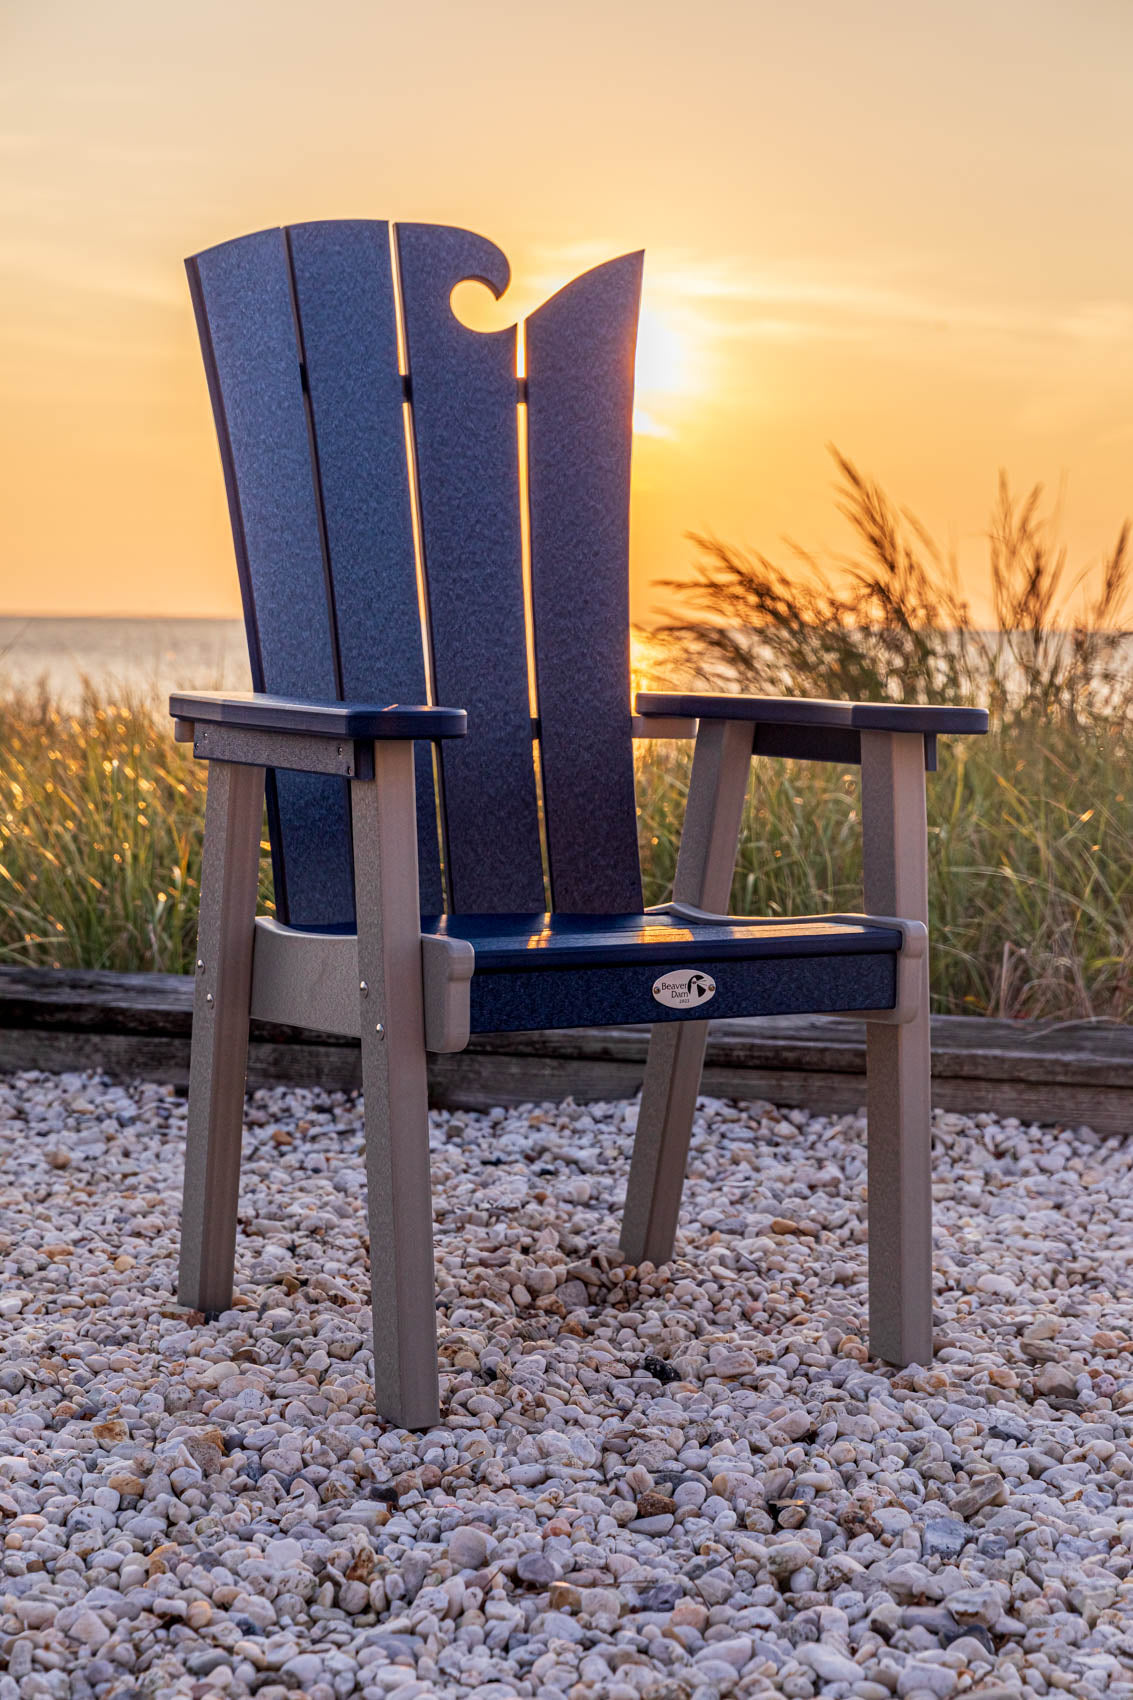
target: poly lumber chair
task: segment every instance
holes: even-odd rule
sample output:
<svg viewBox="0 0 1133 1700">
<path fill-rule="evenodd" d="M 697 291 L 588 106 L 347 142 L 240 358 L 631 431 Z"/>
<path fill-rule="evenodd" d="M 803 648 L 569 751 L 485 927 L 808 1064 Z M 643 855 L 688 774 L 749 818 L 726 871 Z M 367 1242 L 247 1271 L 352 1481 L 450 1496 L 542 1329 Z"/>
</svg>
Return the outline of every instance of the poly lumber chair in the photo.
<svg viewBox="0 0 1133 1700">
<path fill-rule="evenodd" d="M 645 693 L 629 704 L 628 516 L 633 368 L 642 256 L 621 256 L 577 278 L 525 320 L 523 376 L 518 376 L 516 329 L 469 331 L 449 306 L 455 285 L 476 278 L 499 297 L 510 275 L 502 252 L 478 235 L 446 227 L 345 220 L 263 231 L 200 253 L 188 267 L 223 460 L 246 619 L 254 692 L 173 695 L 177 732 L 209 764 L 179 1293 L 183 1304 L 214 1314 L 231 1303 L 248 1028 L 251 1017 L 361 1037 L 377 1407 L 406 1428 L 437 1420 L 438 1390 L 425 1053 L 461 1050 L 472 1032 L 653 1024 L 621 1239 L 628 1260 L 664 1263 L 672 1251 L 709 1017 L 840 1011 L 868 1019 L 871 1349 L 898 1365 L 931 1357 L 931 1223 L 925 785 L 938 733 L 985 731 L 987 715 L 975 709 Z M 861 763 L 867 913 L 771 921 L 726 916 L 752 755 Z M 645 911 L 638 861 L 632 739 L 695 736 L 695 754 L 672 903 Z M 277 915 L 255 915 L 265 781 Z"/>
</svg>

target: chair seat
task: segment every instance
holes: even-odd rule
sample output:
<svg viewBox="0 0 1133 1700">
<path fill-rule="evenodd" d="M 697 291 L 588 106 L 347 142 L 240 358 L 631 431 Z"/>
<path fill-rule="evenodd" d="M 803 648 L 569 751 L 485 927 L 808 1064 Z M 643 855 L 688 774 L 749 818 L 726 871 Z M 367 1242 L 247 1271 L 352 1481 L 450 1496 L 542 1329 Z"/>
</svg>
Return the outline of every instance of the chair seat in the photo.
<svg viewBox="0 0 1133 1700">
<path fill-rule="evenodd" d="M 477 953 L 470 994 L 472 1032 L 516 1031 L 796 1013 L 825 1013 L 893 1008 L 896 1000 L 896 957 L 901 945 L 901 931 L 885 925 L 807 917 L 783 921 L 745 918 L 699 921 L 664 913 L 593 915 L 456 913 L 422 918 L 423 932 L 467 940 Z"/>
</svg>

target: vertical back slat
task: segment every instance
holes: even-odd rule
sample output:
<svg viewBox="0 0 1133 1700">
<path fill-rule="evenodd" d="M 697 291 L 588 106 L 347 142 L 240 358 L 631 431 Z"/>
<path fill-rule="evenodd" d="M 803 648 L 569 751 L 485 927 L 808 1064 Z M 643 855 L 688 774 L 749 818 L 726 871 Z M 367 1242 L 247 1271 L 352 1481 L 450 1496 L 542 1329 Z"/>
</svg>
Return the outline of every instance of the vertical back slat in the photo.
<svg viewBox="0 0 1133 1700">
<path fill-rule="evenodd" d="M 526 321 L 526 349 L 532 592 L 544 803 L 553 909 L 572 913 L 629 912 L 641 909 L 642 895 L 637 839 L 630 709 L 628 567 L 630 461 L 635 348 L 642 268 L 642 254 L 630 254 L 596 268 L 566 286 Z"/>
<path fill-rule="evenodd" d="M 495 246 L 470 232 L 439 226 L 401 225 L 397 229 L 436 698 L 469 711 L 469 736 L 440 755 L 450 904 L 455 910 L 531 912 L 544 909 L 543 873 L 530 725 L 519 503 L 515 328 L 484 334 L 468 330 L 451 313 L 450 293 L 465 278 L 484 282 L 498 297 L 509 282 L 508 262 Z"/>
<path fill-rule="evenodd" d="M 428 699 L 418 597 L 388 224 L 376 221 L 333 221 L 292 226 L 288 233 L 317 457 L 344 698 L 424 704 Z M 416 750 L 419 869 L 423 913 L 443 910 L 431 746 L 421 742 Z"/>
<path fill-rule="evenodd" d="M 253 683 L 256 689 L 326 700 L 338 695 L 337 669 L 292 298 L 290 270 L 283 231 L 269 230 L 212 248 L 187 262 L 223 461 L 246 618 Z M 349 926 L 353 915 L 348 806 L 344 781 L 281 772 L 268 787 L 278 914 L 282 921 L 301 926 Z"/>
</svg>

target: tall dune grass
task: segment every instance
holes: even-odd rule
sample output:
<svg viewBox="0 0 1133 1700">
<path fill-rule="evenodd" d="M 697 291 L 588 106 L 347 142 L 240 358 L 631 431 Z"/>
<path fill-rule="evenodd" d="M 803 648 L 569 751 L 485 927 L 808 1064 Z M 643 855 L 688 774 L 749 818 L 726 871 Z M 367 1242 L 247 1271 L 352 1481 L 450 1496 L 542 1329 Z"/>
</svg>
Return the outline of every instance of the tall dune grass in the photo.
<svg viewBox="0 0 1133 1700">
<path fill-rule="evenodd" d="M 920 528 L 847 462 L 840 461 L 841 502 L 860 539 L 856 556 L 825 566 L 803 560 L 786 567 L 702 539 L 700 577 L 673 590 L 679 618 L 650 640 L 649 683 L 700 681 L 716 687 L 782 694 L 989 703 L 994 715 L 990 737 L 941 740 L 940 771 L 928 777 L 935 1005 L 941 1011 L 1012 1016 L 1133 1020 L 1133 676 L 1116 627 L 1128 588 L 1129 564 L 1124 530 L 1085 602 L 1042 516 L 1038 491 L 1017 503 L 1002 487 L 990 535 L 989 576 L 1001 633 L 979 632 L 943 558 Z M 204 768 L 172 740 L 164 710 L 138 697 L 117 703 L 90 685 L 73 714 L 41 695 L 11 695 L 0 703 L 0 961 L 49 966 L 188 972 L 194 959 Z M 862 906 L 858 772 L 838 766 L 763 760 L 755 764 L 732 903 L 736 913 L 797 915 Z M 659 742 L 638 747 L 639 828 L 648 902 L 661 901 L 671 887 L 689 771 L 688 748 Z M 267 856 L 261 898 L 270 906 Z"/>
<path fill-rule="evenodd" d="M 1087 591 L 1085 575 L 1072 573 L 1036 489 L 1016 500 L 1002 479 L 988 534 L 988 592 L 998 626 L 980 630 L 949 562 L 917 521 L 835 450 L 839 507 L 856 537 L 855 552 L 824 564 L 798 551 L 788 565 L 699 536 L 695 579 L 669 585 L 679 616 L 647 643 L 651 681 L 685 679 L 714 689 L 869 700 L 977 703 L 991 709 L 990 736 L 940 740 L 940 770 L 928 780 L 935 1008 L 1010 1016 L 1133 1019 L 1133 642 L 1118 628 L 1130 591 L 1129 527 L 1124 525 Z M 857 907 L 861 901 L 857 774 L 834 766 L 757 761 L 732 902 L 739 911 L 788 914 Z M 641 801 L 647 882 L 655 899 L 671 880 L 688 767 L 687 754 L 657 745 L 641 759 Z"/>
<path fill-rule="evenodd" d="M 0 701 L 0 960 L 27 965 L 183 972 L 190 967 L 195 944 L 203 806 L 202 772 L 189 751 L 173 742 L 168 719 L 142 695 L 116 702 L 88 682 L 75 712 L 64 712 L 44 693 L 13 694 Z"/>
</svg>

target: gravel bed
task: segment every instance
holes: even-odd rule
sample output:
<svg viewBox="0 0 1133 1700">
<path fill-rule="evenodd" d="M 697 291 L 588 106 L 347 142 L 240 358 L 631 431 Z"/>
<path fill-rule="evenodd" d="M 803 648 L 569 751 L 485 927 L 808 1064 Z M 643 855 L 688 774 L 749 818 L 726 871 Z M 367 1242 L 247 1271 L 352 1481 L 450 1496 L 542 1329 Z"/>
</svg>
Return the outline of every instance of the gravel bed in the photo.
<svg viewBox="0 0 1133 1700">
<path fill-rule="evenodd" d="M 0 1699 L 244 1695 L 334 1700 L 474 1694 L 485 1700 L 713 1700 L 726 1696 L 1009 1700 L 1051 1694 L 1133 1697 L 1133 1142 L 982 1117 L 937 1116 L 937 1361 L 895 1372 L 870 1360 L 862 1341 L 866 1303 L 863 1122 L 701 1100 L 676 1260 L 664 1268 L 623 1266 L 615 1242 L 636 1106 L 563 1104 L 433 1118 L 444 1421 L 422 1436 L 383 1426 L 371 1408 L 361 1117 L 357 1099 L 294 1089 L 259 1093 L 249 1101 L 235 1307 L 210 1323 L 173 1302 L 185 1102 L 164 1086 L 28 1073 L 0 1081 L 0 1530 Z"/>
</svg>

